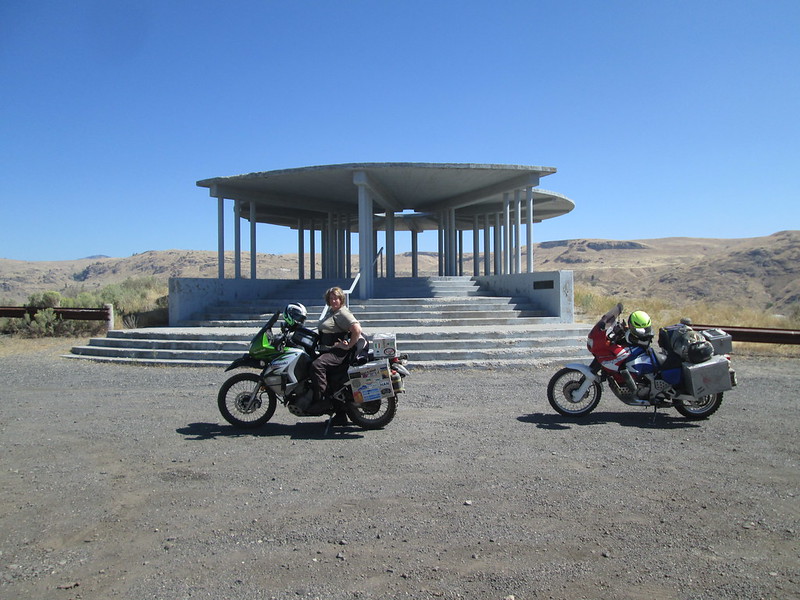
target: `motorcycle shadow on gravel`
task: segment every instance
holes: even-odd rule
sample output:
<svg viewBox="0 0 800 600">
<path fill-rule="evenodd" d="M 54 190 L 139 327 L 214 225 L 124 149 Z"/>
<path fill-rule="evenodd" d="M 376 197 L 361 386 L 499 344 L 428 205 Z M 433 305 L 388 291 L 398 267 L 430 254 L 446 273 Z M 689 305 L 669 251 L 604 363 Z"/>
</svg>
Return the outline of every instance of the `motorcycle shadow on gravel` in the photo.
<svg viewBox="0 0 800 600">
<path fill-rule="evenodd" d="M 652 412 L 600 412 L 593 412 L 586 416 L 573 418 L 551 413 L 534 413 L 518 417 L 519 422 L 535 424 L 539 429 L 558 430 L 570 429 L 573 427 L 615 424 L 625 427 L 634 427 L 646 429 L 656 428 L 661 429 L 683 429 L 696 428 L 702 426 L 697 422 L 688 421 L 684 418 L 661 412 L 656 413 L 655 418 Z"/>
<path fill-rule="evenodd" d="M 201 441 L 222 438 L 249 437 L 287 437 L 294 440 L 356 439 L 364 437 L 362 430 L 352 425 L 331 427 L 326 433 L 326 421 L 316 422 L 299 422 L 295 424 L 268 423 L 261 427 L 253 430 L 238 429 L 230 425 L 215 423 L 191 423 L 186 426 L 176 429 L 177 433 L 192 441 Z"/>
</svg>

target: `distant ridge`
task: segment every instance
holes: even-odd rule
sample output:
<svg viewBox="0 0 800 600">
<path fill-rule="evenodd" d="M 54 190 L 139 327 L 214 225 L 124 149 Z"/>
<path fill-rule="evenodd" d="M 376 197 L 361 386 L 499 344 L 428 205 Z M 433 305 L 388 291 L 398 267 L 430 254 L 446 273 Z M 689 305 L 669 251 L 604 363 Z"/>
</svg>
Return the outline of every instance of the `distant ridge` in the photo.
<svg viewBox="0 0 800 600">
<path fill-rule="evenodd" d="M 758 309 L 786 310 L 800 302 L 800 231 L 793 230 L 762 237 L 733 239 L 699 238 L 668 238 L 641 240 L 575 239 L 534 244 L 534 267 L 537 271 L 572 270 L 577 283 L 596 287 L 599 293 L 647 298 L 662 295 L 690 300 L 715 298 L 729 304 Z M 166 281 L 171 277 L 217 277 L 218 268 L 216 251 L 165 250 L 142 252 L 127 258 L 115 258 L 99 255 L 71 261 L 34 262 L 0 259 L 0 301 L 22 304 L 31 293 L 52 290 L 62 292 L 92 290 L 130 278 L 153 277 Z M 257 273 L 258 278 L 294 279 L 297 272 L 297 254 L 258 254 Z M 436 252 L 419 252 L 419 272 L 421 276 L 438 274 L 438 260 Z M 411 276 L 411 253 L 396 255 L 397 276 Z M 226 253 L 226 275 L 233 275 L 233 251 Z M 472 254 L 464 256 L 464 274 L 472 274 Z M 249 275 L 249 253 L 243 253 L 243 274 Z M 356 271 L 358 260 L 356 255 L 352 261 Z"/>
</svg>

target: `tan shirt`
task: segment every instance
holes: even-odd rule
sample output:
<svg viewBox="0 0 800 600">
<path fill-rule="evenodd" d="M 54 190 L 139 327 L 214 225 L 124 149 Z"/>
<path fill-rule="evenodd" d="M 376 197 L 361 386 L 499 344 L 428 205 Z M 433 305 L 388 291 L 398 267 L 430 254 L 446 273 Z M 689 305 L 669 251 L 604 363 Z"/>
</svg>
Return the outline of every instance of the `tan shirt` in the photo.
<svg viewBox="0 0 800 600">
<path fill-rule="evenodd" d="M 339 310 L 333 313 L 329 312 L 324 320 L 319 323 L 318 328 L 320 334 L 327 338 L 324 334 L 339 334 L 349 332 L 352 325 L 359 322 L 347 307 L 342 306 Z"/>
</svg>

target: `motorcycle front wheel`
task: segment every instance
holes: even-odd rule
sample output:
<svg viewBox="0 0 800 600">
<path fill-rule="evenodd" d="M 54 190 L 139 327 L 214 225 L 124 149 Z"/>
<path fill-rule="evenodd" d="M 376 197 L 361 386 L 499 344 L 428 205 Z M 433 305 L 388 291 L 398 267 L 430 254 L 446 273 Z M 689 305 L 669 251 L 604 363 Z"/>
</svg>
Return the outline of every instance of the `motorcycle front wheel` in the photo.
<svg viewBox="0 0 800 600">
<path fill-rule="evenodd" d="M 274 393 L 265 386 L 259 376 L 254 373 L 240 373 L 233 376 L 223 383 L 218 394 L 218 407 L 225 420 L 232 425 L 239 428 L 250 429 L 259 427 L 266 423 L 274 414 L 277 403 Z"/>
<path fill-rule="evenodd" d="M 697 398 L 696 403 L 688 403 L 678 399 L 674 399 L 674 407 L 683 416 L 690 420 L 702 420 L 708 418 L 720 408 L 723 398 L 723 393 L 717 393 Z"/>
<path fill-rule="evenodd" d="M 586 415 L 593 411 L 600 401 L 602 389 L 599 383 L 595 381 L 588 388 L 583 397 L 577 400 L 573 399 L 572 393 L 584 383 L 586 376 L 580 371 L 567 367 L 558 371 L 551 379 L 548 385 L 547 392 L 548 401 L 554 410 L 562 415 L 570 417 L 578 417 Z"/>
<path fill-rule="evenodd" d="M 356 425 L 364 429 L 371 430 L 382 428 L 392 421 L 396 413 L 397 405 L 397 399 L 395 395 L 379 400 L 363 403 L 347 402 L 345 406 L 345 411 L 352 422 Z"/>
</svg>

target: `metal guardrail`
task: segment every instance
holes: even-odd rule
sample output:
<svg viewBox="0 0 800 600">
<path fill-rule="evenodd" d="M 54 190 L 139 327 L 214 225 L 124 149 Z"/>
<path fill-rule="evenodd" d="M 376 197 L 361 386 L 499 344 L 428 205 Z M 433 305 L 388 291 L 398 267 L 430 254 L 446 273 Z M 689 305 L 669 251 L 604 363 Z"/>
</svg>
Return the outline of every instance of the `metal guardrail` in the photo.
<svg viewBox="0 0 800 600">
<path fill-rule="evenodd" d="M 691 328 L 696 330 L 715 329 L 721 329 L 730 335 L 733 341 L 742 342 L 786 344 L 791 344 L 795 345 L 800 344 L 800 330 L 768 328 L 758 328 L 729 326 L 696 324 L 692 323 Z"/>
<path fill-rule="evenodd" d="M 56 316 L 62 319 L 69 320 L 88 320 L 105 321 L 108 323 L 109 329 L 113 328 L 113 305 L 107 304 L 102 308 L 52 308 Z M 0 307 L 0 318 L 4 317 L 9 318 L 23 318 L 26 314 L 33 318 L 37 313 L 46 308 L 32 307 Z"/>
</svg>

